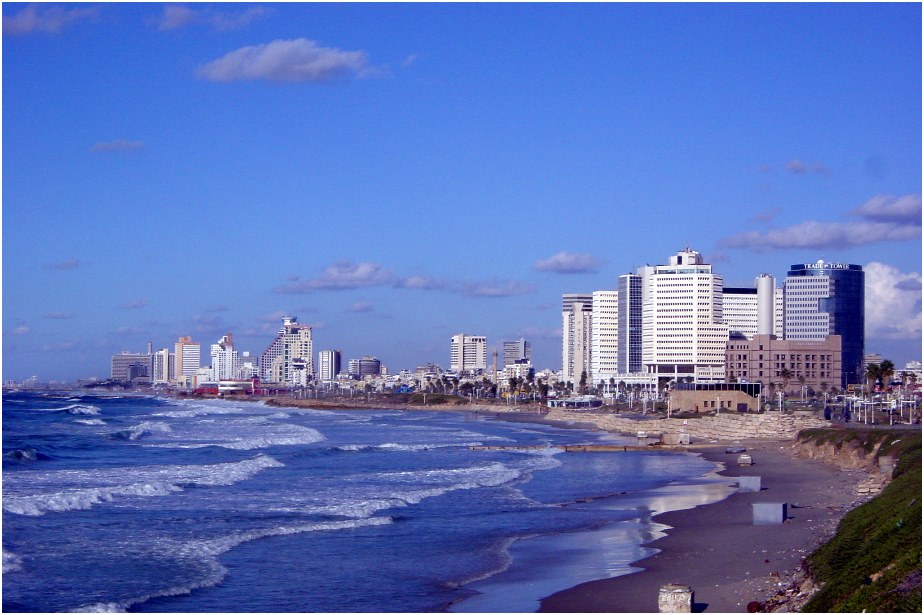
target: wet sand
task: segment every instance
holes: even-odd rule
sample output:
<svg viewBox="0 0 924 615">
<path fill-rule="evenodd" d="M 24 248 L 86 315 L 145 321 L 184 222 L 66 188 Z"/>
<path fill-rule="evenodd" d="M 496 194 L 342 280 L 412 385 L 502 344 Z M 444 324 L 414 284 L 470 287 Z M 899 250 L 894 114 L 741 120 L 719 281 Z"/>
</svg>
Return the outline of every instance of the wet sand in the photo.
<svg viewBox="0 0 924 615">
<path fill-rule="evenodd" d="M 854 491 L 864 472 L 843 470 L 823 463 L 795 458 L 790 453 L 791 441 L 752 440 L 740 443 L 753 458 L 754 465 L 741 467 L 736 464 L 738 455 L 725 453 L 727 444 L 699 451 L 706 459 L 725 463 L 724 476 L 761 476 L 761 492 L 738 492 L 719 502 L 687 510 L 668 512 L 654 517 L 657 522 L 670 526 L 666 536 L 648 544 L 660 552 L 635 564 L 643 571 L 614 578 L 588 582 L 552 595 L 541 601 L 542 612 L 658 612 L 658 595 L 660 586 L 672 583 L 690 586 L 694 592 L 694 612 L 746 612 L 749 601 L 766 601 L 800 567 L 804 558 L 832 536 L 841 517 L 861 501 Z M 752 505 L 756 502 L 780 502 L 789 504 L 786 522 L 775 525 L 752 525 Z"/>
</svg>

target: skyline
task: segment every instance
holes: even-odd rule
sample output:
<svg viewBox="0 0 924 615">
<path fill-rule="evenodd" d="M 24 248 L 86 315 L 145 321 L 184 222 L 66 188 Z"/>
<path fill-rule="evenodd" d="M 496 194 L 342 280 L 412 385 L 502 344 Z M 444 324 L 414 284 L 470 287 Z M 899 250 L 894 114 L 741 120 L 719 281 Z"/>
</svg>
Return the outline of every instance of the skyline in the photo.
<svg viewBox="0 0 924 615">
<path fill-rule="evenodd" d="M 486 335 L 490 349 L 523 336 L 532 343 L 535 369 L 561 368 L 561 295 L 615 288 L 617 276 L 660 263 L 687 246 L 702 253 L 729 286 L 749 286 L 760 273 L 772 273 L 780 286 L 791 264 L 822 260 L 863 265 L 867 288 L 866 353 L 880 353 L 898 366 L 921 357 L 921 7 L 917 4 L 580 5 L 28 4 L 3 3 L 3 379 L 108 377 L 110 355 L 168 346 L 185 334 L 206 347 L 231 331 L 238 349 L 261 354 L 278 330 L 284 313 L 313 326 L 315 349 L 339 348 L 346 359 L 374 354 L 393 372 L 431 362 L 447 367 L 453 334 Z"/>
</svg>

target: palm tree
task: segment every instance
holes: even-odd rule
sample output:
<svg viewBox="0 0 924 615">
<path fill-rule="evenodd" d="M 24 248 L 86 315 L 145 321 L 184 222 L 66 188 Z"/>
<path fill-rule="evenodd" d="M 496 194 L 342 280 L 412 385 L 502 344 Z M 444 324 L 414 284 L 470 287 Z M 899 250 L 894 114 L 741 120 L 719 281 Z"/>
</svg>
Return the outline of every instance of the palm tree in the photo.
<svg viewBox="0 0 924 615">
<path fill-rule="evenodd" d="M 793 376 L 793 373 L 789 369 L 784 367 L 778 374 L 782 381 L 782 387 L 785 396 L 788 385 L 790 380 Z"/>
<path fill-rule="evenodd" d="M 880 364 L 872 363 L 868 363 L 864 376 L 867 382 L 869 392 L 872 394 L 876 384 L 882 376 L 882 370 Z"/>
<path fill-rule="evenodd" d="M 890 388 L 893 376 L 895 372 L 895 366 L 893 362 L 889 360 L 884 360 L 880 365 L 880 375 L 882 380 L 883 390 Z"/>
</svg>

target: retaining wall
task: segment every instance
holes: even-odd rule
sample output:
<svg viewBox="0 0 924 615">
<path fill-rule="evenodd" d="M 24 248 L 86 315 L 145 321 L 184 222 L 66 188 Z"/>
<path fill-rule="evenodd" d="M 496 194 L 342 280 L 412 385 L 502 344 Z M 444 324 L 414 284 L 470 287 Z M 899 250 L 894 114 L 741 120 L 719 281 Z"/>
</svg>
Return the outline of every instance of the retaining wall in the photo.
<svg viewBox="0 0 924 615">
<path fill-rule="evenodd" d="M 561 409 L 552 409 L 545 418 L 553 420 L 571 421 L 594 424 L 602 429 L 634 435 L 639 431 L 645 431 L 649 435 L 672 433 L 686 433 L 695 439 L 737 440 L 753 438 L 782 439 L 791 439 L 802 429 L 826 427 L 831 426 L 831 422 L 812 416 L 803 416 L 774 412 L 759 414 L 720 414 L 688 419 L 661 419 L 641 420 L 608 415 L 566 411 Z"/>
</svg>

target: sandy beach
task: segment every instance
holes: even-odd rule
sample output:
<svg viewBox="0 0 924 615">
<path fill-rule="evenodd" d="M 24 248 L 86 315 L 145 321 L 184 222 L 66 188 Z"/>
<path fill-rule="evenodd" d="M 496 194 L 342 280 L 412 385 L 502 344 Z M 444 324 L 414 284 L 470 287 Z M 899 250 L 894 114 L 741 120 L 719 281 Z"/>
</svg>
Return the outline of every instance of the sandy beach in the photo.
<svg viewBox="0 0 924 615">
<path fill-rule="evenodd" d="M 694 590 L 694 612 L 747 612 L 748 602 L 764 602 L 783 586 L 788 584 L 806 557 L 833 534 L 841 517 L 860 501 L 854 489 L 866 472 L 843 470 L 832 465 L 795 458 L 790 454 L 791 441 L 752 440 L 740 443 L 753 457 L 754 465 L 741 467 L 736 464 L 737 455 L 725 453 L 727 444 L 699 451 L 705 458 L 725 464 L 724 476 L 761 476 L 761 492 L 737 493 L 720 502 L 683 511 L 668 512 L 657 516 L 656 520 L 671 527 L 666 536 L 647 545 L 660 550 L 656 554 L 635 564 L 644 570 L 629 575 L 589 582 L 547 597 L 541 604 L 542 612 L 658 612 L 658 592 L 662 585 L 673 583 L 689 586 Z M 752 525 L 752 506 L 756 502 L 781 502 L 789 504 L 787 519 L 782 525 Z"/>
</svg>

